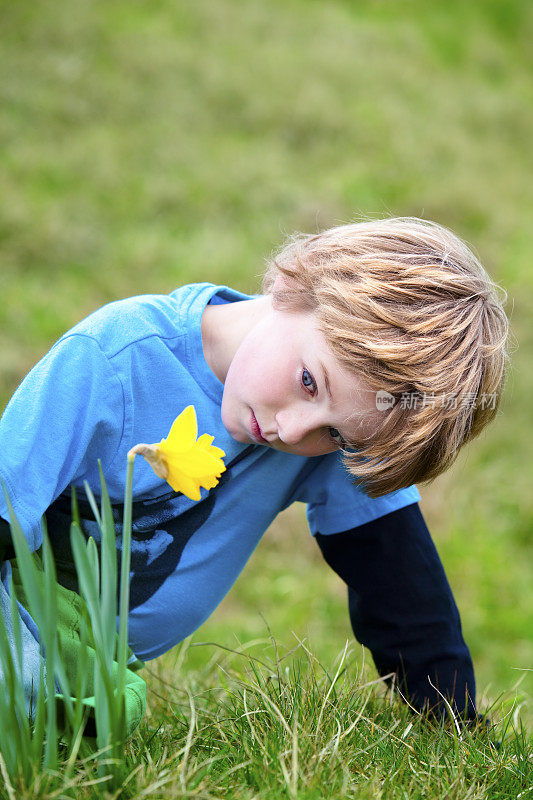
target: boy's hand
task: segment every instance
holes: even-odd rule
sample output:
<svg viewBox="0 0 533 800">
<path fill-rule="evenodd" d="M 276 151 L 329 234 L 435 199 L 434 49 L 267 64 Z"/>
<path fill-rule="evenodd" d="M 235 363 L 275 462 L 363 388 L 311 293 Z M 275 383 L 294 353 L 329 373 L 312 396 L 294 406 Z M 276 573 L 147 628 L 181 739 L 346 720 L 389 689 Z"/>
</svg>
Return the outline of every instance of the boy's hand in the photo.
<svg viewBox="0 0 533 800">
<path fill-rule="evenodd" d="M 450 709 L 463 720 L 479 720 L 475 705 L 475 681 L 471 657 L 463 638 L 458 610 L 440 560 L 418 505 L 415 503 L 348 531 L 332 535 L 317 534 L 316 538 L 325 559 L 348 585 L 350 618 L 356 638 L 371 650 L 374 661 L 380 675 L 396 674 L 399 693 L 415 710 L 441 714 L 449 713 Z"/>
</svg>

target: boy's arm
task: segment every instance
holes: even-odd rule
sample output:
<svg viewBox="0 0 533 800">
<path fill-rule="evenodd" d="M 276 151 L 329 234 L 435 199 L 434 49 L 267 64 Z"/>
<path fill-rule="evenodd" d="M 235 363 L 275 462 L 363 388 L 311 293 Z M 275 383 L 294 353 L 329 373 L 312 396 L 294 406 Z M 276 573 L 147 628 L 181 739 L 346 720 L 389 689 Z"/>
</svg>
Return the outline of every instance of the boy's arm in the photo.
<svg viewBox="0 0 533 800">
<path fill-rule="evenodd" d="M 30 371 L 13 395 L 0 419 L 0 517 L 6 522 L 9 518 L 4 488 L 11 501 L 17 518 L 33 551 L 42 545 L 41 517 L 52 502 L 74 481 L 95 473 L 99 457 L 105 471 L 116 457 L 123 434 L 125 401 L 121 382 L 114 368 L 96 340 L 89 336 L 75 334 L 63 337 Z M 11 543 L 7 523 L 0 523 L 0 542 Z"/>
<path fill-rule="evenodd" d="M 441 695 L 450 700 L 456 712 L 471 719 L 476 717 L 474 671 L 469 651 L 463 639 L 459 614 L 442 565 L 418 505 L 414 503 L 375 520 L 339 534 L 327 535 L 317 534 L 316 538 L 326 561 L 348 585 L 350 618 L 356 638 L 370 650 L 380 675 L 396 673 L 401 694 L 418 710 L 427 707 L 443 713 L 446 706 Z"/>
</svg>

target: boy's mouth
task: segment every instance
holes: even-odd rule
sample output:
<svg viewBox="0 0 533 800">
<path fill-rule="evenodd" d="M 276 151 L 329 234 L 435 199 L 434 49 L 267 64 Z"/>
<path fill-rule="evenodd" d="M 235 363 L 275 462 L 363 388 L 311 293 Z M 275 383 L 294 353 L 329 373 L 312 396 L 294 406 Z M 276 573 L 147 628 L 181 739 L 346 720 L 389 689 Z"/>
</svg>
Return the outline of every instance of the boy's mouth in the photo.
<svg viewBox="0 0 533 800">
<path fill-rule="evenodd" d="M 261 443 L 267 443 L 267 441 L 262 435 L 261 429 L 254 414 L 253 410 L 251 410 L 251 423 L 250 428 L 253 438 L 257 441 Z"/>
</svg>

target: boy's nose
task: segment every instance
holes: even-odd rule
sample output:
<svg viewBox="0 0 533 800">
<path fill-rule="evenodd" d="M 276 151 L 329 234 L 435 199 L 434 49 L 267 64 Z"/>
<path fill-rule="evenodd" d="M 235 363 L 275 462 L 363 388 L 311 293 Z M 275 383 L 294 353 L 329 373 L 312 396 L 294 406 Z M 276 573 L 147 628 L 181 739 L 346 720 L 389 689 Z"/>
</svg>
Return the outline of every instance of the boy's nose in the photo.
<svg viewBox="0 0 533 800">
<path fill-rule="evenodd" d="M 318 428 L 321 424 L 317 418 L 317 414 L 315 414 L 306 410 L 306 413 L 301 413 L 296 410 L 282 410 L 276 416 L 276 420 L 279 439 L 287 445 L 295 445 L 300 443 L 309 433 Z"/>
</svg>

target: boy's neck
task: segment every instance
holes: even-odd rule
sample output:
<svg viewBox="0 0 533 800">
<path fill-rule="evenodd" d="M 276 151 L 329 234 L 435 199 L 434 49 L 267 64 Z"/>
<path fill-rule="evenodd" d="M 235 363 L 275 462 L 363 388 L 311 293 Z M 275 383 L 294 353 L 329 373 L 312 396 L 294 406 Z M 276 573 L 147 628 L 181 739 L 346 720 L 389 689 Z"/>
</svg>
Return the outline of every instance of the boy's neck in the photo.
<svg viewBox="0 0 533 800">
<path fill-rule="evenodd" d="M 272 310 L 271 295 L 262 295 L 250 300 L 214 305 L 207 305 L 202 315 L 201 328 L 204 356 L 209 367 L 219 380 L 224 384 L 229 367 L 234 356 L 241 343 L 253 327 L 267 314 Z"/>
</svg>

